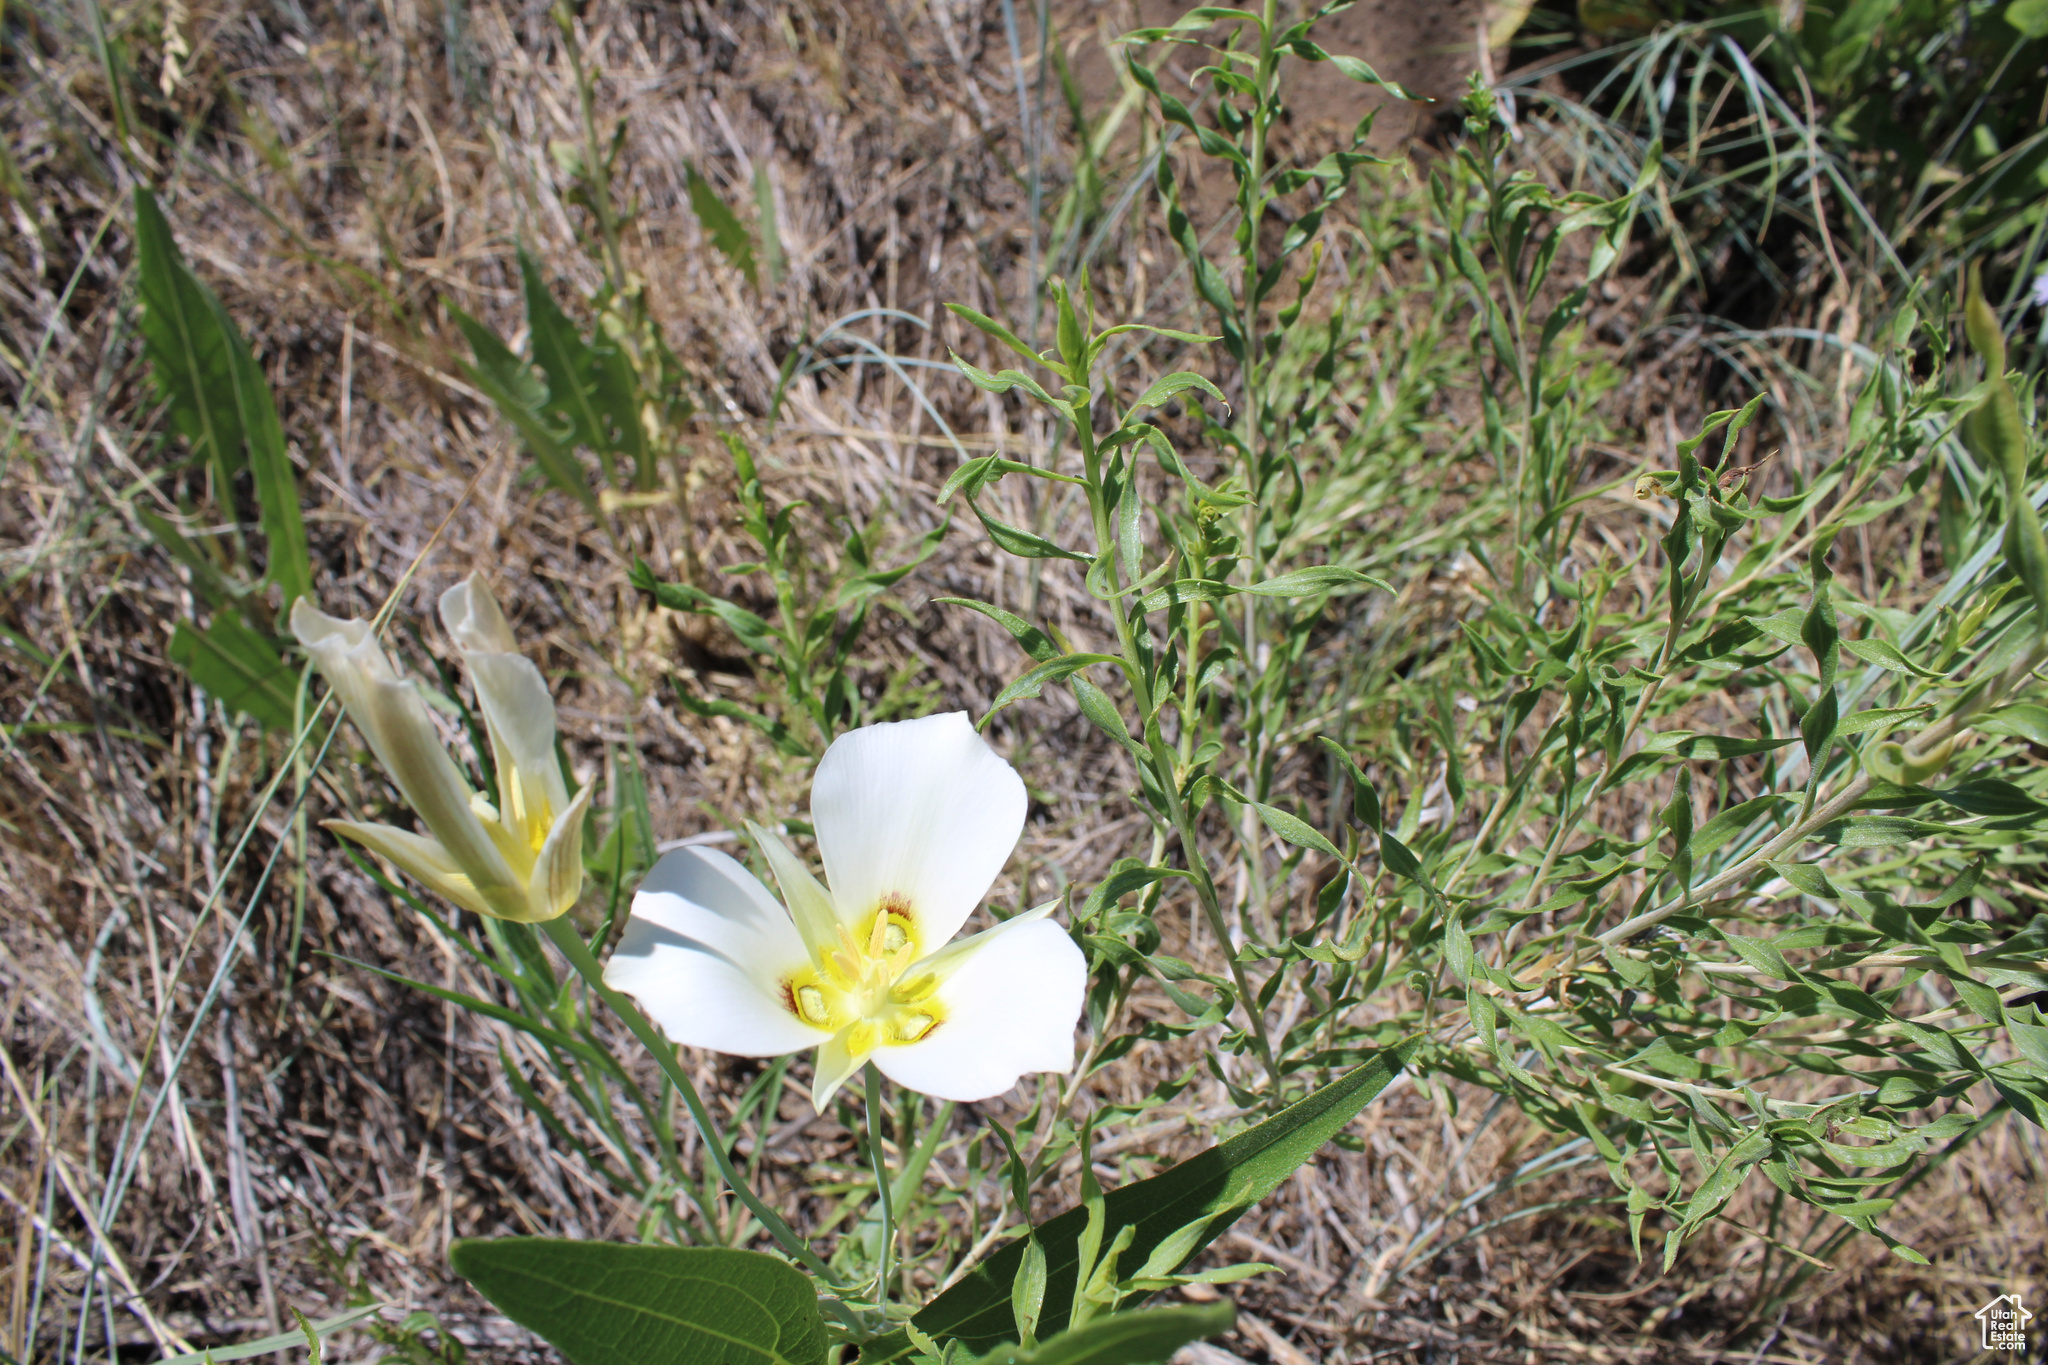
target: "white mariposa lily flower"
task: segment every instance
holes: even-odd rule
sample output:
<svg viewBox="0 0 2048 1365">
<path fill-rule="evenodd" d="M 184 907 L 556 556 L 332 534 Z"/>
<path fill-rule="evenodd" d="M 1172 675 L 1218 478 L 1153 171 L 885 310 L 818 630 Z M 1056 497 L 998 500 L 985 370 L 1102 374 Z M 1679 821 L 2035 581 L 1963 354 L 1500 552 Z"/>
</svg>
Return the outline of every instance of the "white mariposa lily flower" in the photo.
<svg viewBox="0 0 2048 1365">
<path fill-rule="evenodd" d="M 665 855 L 642 884 L 604 980 L 637 1000 L 673 1041 L 734 1055 L 771 1056 L 817 1047 L 813 1102 L 818 1111 L 865 1061 L 907 1088 L 964 1103 L 1007 1091 L 1027 1071 L 1067 1071 L 1087 976 L 1083 955 L 1045 906 L 950 944 L 1004 865 L 1022 830 L 1028 800 L 1020 777 L 979 736 L 963 712 L 856 729 L 835 741 L 818 766 L 810 810 L 827 878 L 823 885 L 772 832 L 751 829 L 783 890 L 787 910 L 741 863 L 709 849 L 688 846 Z"/>
<path fill-rule="evenodd" d="M 571 799 L 555 753 L 555 708 L 539 669 L 518 651 L 508 624 L 481 576 L 473 575 L 441 595 L 440 613 L 471 674 L 490 739 L 499 789 L 497 805 L 473 790 L 446 751 L 415 683 L 400 676 L 377 643 L 368 622 L 329 617 L 302 598 L 295 604 L 290 626 L 431 838 L 387 825 L 343 820 L 324 821 L 325 826 L 379 854 L 431 890 L 465 909 L 509 920 L 540 923 L 566 912 L 578 898 L 582 882 L 582 824 L 592 788 L 587 784 Z"/>
</svg>

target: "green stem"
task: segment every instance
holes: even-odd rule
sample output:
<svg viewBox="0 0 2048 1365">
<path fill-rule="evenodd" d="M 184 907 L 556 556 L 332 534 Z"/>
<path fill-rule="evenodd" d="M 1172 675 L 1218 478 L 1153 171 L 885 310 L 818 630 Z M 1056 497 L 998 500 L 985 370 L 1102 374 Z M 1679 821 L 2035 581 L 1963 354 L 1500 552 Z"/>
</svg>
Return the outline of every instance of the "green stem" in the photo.
<svg viewBox="0 0 2048 1365">
<path fill-rule="evenodd" d="M 754 1193 L 731 1163 L 727 1143 L 669 1042 L 631 999 L 609 987 L 603 980 L 602 969 L 565 915 L 545 922 L 542 929 L 589 988 L 605 1002 L 652 1055 L 683 1098 L 707 1150 L 722 1179 L 784 1251 L 831 1288 L 841 1288 L 838 1278 L 795 1231 Z"/>
<path fill-rule="evenodd" d="M 1727 888 L 1739 885 L 1769 860 L 1796 850 L 1815 830 L 1851 812 L 1873 784 L 1874 777 L 1865 770 L 1849 782 L 1840 792 L 1724 871 L 1695 887 L 1690 898 L 1683 897 L 1635 916 L 1598 935 L 1600 943 L 1622 943 L 1684 909 L 1686 905 L 1706 902 Z M 2037 641 L 2024 656 L 1996 678 L 1970 691 L 1955 711 L 1921 732 L 1906 747 L 1909 761 L 1924 759 L 2032 674 L 2048 657 L 2048 642 Z"/>
<path fill-rule="evenodd" d="M 877 1304 L 886 1305 L 889 1295 L 895 1234 L 892 1194 L 882 1143 L 882 1101 L 880 1072 L 870 1063 L 865 1068 L 865 1100 L 867 1131 L 871 1162 L 875 1175 L 881 1226 L 877 1283 L 875 1298 Z"/>
<path fill-rule="evenodd" d="M 1176 778 L 1179 766 L 1157 723 L 1151 685 L 1135 643 L 1135 629 L 1122 594 L 1112 592 L 1108 600 L 1124 663 L 1124 673 L 1136 700 L 1144 740 L 1171 820 L 1182 841 L 1182 856 L 1195 886 L 1205 917 L 1224 952 L 1261 1061 L 1278 1096 L 1282 1077 L 1263 1020 L 1243 967 L 1234 952 L 1218 894 L 1201 853 L 1193 816 L 1182 798 Z M 1076 433 L 1083 461 L 1087 495 L 1099 553 L 1108 553 L 1115 543 L 1109 510 L 1103 496 L 1099 456 L 1091 420 L 1076 423 Z M 1193 716 L 1183 716 L 1183 726 L 1193 724 Z"/>
</svg>

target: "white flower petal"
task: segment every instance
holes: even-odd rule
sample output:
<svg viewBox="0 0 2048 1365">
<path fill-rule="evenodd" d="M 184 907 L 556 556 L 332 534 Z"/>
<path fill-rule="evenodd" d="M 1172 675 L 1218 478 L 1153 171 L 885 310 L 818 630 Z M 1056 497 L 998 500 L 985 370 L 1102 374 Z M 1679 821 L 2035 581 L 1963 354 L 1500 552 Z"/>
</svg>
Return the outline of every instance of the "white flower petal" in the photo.
<svg viewBox="0 0 2048 1365">
<path fill-rule="evenodd" d="M 771 1056 L 815 1046 L 831 1036 L 797 1018 L 781 997 L 783 977 L 808 965 L 808 955 L 788 916 L 756 878 L 733 859 L 713 850 L 686 846 L 663 857 L 641 885 L 620 943 L 606 965 L 604 979 L 609 986 L 633 997 L 672 1041 L 735 1055 Z"/>
<path fill-rule="evenodd" d="M 1013 850 L 1022 829 L 1028 803 L 1024 785 L 1014 770 L 977 734 L 963 711 L 852 730 L 831 744 L 817 771 L 811 795 L 812 816 L 832 895 L 843 921 L 858 922 L 887 901 L 908 913 L 921 948 L 929 950 L 951 938 L 977 906 Z"/>
<path fill-rule="evenodd" d="M 1074 1033 L 1084 1003 L 1086 959 L 1062 927 L 1050 920 L 1018 918 L 978 935 L 959 946 L 970 951 L 947 964 L 952 968 L 936 993 L 945 1018 L 921 1041 L 906 1045 L 884 1045 L 873 1054 L 872 1061 L 896 1083 L 937 1098 L 966 1102 L 986 1099 L 1010 1089 L 1026 1071 L 1065 1072 L 1074 1064 Z"/>
<path fill-rule="evenodd" d="M 439 611 L 445 627 L 464 652 L 517 653 L 517 644 L 499 605 L 481 574 L 473 573 L 446 591 L 439 598 Z"/>
<path fill-rule="evenodd" d="M 778 836 L 761 825 L 749 822 L 748 831 L 768 862 L 780 888 L 797 932 L 808 949 L 811 962 L 822 970 L 826 955 L 839 946 L 837 908 L 833 898 Z"/>
</svg>

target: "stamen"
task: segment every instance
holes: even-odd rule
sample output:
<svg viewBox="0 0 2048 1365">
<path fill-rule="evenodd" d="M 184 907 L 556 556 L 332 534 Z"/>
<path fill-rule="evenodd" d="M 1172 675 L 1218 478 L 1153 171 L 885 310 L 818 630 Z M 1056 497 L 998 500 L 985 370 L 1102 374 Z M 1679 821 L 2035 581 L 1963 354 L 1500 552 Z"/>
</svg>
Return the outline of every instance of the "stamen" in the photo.
<svg viewBox="0 0 2048 1365">
<path fill-rule="evenodd" d="M 809 1022 L 822 1025 L 828 1018 L 823 992 L 816 985 L 801 986 L 795 993 L 797 1000 L 799 1014 Z"/>
<path fill-rule="evenodd" d="M 918 1004 L 929 998 L 937 990 L 938 982 L 936 974 L 924 973 L 914 978 L 898 982 L 891 992 L 892 999 L 901 1004 L 907 1005 Z"/>
</svg>

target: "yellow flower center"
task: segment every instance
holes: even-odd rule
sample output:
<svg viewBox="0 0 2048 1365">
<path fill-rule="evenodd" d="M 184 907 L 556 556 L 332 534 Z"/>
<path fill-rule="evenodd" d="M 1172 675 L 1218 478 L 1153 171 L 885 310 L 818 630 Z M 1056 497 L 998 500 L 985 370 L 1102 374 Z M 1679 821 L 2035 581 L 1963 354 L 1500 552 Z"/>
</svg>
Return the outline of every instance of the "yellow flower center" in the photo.
<svg viewBox="0 0 2048 1365">
<path fill-rule="evenodd" d="M 904 976 L 920 955 L 909 918 L 886 905 L 873 913 L 862 932 L 839 926 L 837 947 L 825 954 L 822 969 L 807 965 L 783 979 L 784 1006 L 809 1025 L 839 1034 L 854 1058 L 864 1057 L 881 1046 L 914 1043 L 929 1035 L 945 1018 L 936 996 L 938 978 L 929 972 Z"/>
</svg>

